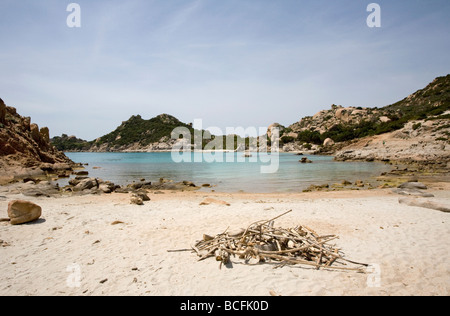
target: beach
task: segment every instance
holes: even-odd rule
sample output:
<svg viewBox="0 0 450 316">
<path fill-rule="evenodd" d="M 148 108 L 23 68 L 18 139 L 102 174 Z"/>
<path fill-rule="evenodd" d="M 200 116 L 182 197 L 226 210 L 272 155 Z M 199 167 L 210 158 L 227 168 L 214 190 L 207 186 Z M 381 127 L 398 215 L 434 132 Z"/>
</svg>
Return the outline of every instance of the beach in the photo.
<svg viewBox="0 0 450 316">
<path fill-rule="evenodd" d="M 0 218 L 7 217 L 8 202 L 17 199 L 25 199 L 42 206 L 42 217 L 35 222 L 14 226 L 7 222 L 0 222 L 0 295 L 99 295 L 242 296 L 375 295 L 439 295 L 446 296 L 450 294 L 450 238 L 449 213 L 399 203 L 400 196 L 389 189 L 354 191 L 266 194 L 199 192 L 149 192 L 150 201 L 141 206 L 130 204 L 130 194 L 109 194 L 59 197 L 25 197 L 20 194 L 10 194 L 3 190 L 0 194 Z M 289 210 L 293 211 L 276 220 L 275 225 L 286 228 L 304 225 L 323 235 L 335 235 L 340 237 L 332 242 L 350 260 L 371 264 L 365 274 L 352 271 L 316 270 L 314 266 L 288 265 L 276 268 L 274 263 L 245 264 L 238 258 L 231 258 L 232 265 L 219 269 L 219 263 L 213 257 L 199 262 L 195 252 L 187 251 L 196 240 L 201 240 L 204 234 L 215 235 L 230 229 L 245 228 L 255 221 L 273 218 Z M 429 192 L 435 195 L 432 201 L 450 206 L 450 186 L 448 182 L 427 183 Z M 206 197 L 228 202 L 231 206 L 216 204 L 199 206 Z"/>
</svg>

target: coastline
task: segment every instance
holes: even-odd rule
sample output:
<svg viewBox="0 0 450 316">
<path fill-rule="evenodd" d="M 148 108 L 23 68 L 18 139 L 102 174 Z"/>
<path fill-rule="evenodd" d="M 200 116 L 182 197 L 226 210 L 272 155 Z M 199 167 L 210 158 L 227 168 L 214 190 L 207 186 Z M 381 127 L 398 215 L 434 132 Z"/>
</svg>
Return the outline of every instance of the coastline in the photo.
<svg viewBox="0 0 450 316">
<path fill-rule="evenodd" d="M 93 195 L 53 198 L 33 197 L 28 199 L 42 206 L 44 215 L 37 222 L 18 226 L 0 223 L 0 266 L 3 272 L 0 278 L 0 295 L 214 295 L 258 295 L 267 296 L 273 293 L 286 296 L 293 295 L 450 295 L 448 264 L 449 259 L 448 214 L 433 210 L 399 204 L 399 196 L 388 189 L 378 190 L 276 194 L 185 192 L 165 192 L 161 194 L 149 194 L 152 200 L 141 206 L 131 205 L 127 194 Z M 219 263 L 213 259 L 200 261 L 193 252 L 167 252 L 171 250 L 190 248 L 191 243 L 202 238 L 203 234 L 218 234 L 227 229 L 237 229 L 259 220 L 272 218 L 292 209 L 290 214 L 275 221 L 277 226 L 290 227 L 303 224 L 323 235 L 333 234 L 340 237 L 335 242 L 348 259 L 377 265 L 380 270 L 380 284 L 371 284 L 373 274 L 322 270 L 301 266 L 287 266 L 277 269 L 271 264 L 245 264 L 232 257 L 232 267 L 219 269 Z M 429 190 L 440 202 L 450 204 L 450 183 L 435 183 Z M 23 196 L 11 195 L 0 201 L 0 217 L 4 217 L 8 201 Z M 215 204 L 200 206 L 201 202 L 207 197 L 226 201 L 230 206 Z M 75 271 L 79 271 L 79 284 L 69 283 Z"/>
<path fill-rule="evenodd" d="M 436 210 L 402 203 L 403 195 L 397 194 L 394 188 L 404 181 L 419 181 L 425 184 L 433 198 L 417 198 L 450 207 L 450 179 L 448 173 L 435 173 L 413 168 L 400 168 L 394 164 L 391 172 L 379 177 L 387 185 L 384 189 L 349 186 L 320 188 L 312 192 L 294 193 L 238 193 L 213 192 L 212 188 L 198 191 L 190 187 L 191 183 L 174 190 L 154 189 L 145 190 L 151 200 L 139 205 L 129 204 L 134 191 L 106 194 L 97 192 L 93 194 L 57 193 L 51 197 L 23 195 L 21 190 L 10 190 L 13 186 L 0 186 L 0 218 L 6 218 L 8 202 L 19 199 L 29 201 L 42 206 L 42 217 L 37 221 L 17 226 L 0 221 L 0 267 L 3 272 L 0 278 L 0 295 L 97 295 L 253 296 L 281 295 L 285 296 L 312 295 L 423 295 L 446 296 L 450 294 L 448 267 L 450 244 L 448 214 Z M 219 269 L 219 263 L 212 259 L 200 261 L 194 252 L 177 250 L 188 249 L 205 234 L 212 235 L 228 230 L 244 228 L 250 223 L 275 217 L 290 210 L 290 214 L 277 220 L 276 225 L 288 228 L 302 224 L 322 235 L 336 235 L 335 244 L 348 259 L 369 264 L 375 268 L 375 272 L 355 273 L 347 271 L 323 270 L 297 265 L 289 265 L 276 269 L 274 263 L 245 264 L 237 258 L 231 258 L 231 267 Z"/>
</svg>

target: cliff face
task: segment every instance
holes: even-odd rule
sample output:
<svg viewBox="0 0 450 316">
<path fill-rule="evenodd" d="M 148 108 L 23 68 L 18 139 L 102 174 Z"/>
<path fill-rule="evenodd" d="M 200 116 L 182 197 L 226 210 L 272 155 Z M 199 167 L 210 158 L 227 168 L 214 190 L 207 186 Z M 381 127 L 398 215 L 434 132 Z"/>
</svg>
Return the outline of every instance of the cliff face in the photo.
<svg viewBox="0 0 450 316">
<path fill-rule="evenodd" d="M 68 169 L 73 162 L 51 145 L 49 137 L 49 130 L 47 127 L 39 128 L 37 124 L 31 123 L 31 117 L 23 117 L 18 114 L 15 108 L 7 106 L 0 98 L 0 183 L 10 182 L 23 176 L 31 175 L 35 176 L 43 173 L 53 168 L 57 169 L 61 168 Z"/>
</svg>

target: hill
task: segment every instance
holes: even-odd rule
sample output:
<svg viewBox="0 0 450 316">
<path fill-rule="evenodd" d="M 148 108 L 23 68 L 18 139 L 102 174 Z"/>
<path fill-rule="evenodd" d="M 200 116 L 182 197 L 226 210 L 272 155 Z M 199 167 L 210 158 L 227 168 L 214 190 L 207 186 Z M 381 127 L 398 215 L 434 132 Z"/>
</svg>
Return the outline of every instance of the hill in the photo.
<svg viewBox="0 0 450 316">
<path fill-rule="evenodd" d="M 140 115 L 132 116 L 129 120 L 125 121 L 118 127 L 114 131 L 95 140 L 89 150 L 102 152 L 107 151 L 146 151 L 167 150 L 171 149 L 175 141 L 171 140 L 171 134 L 174 129 L 178 127 L 185 127 L 193 132 L 192 126 L 184 123 L 172 116 L 167 114 L 163 114 L 148 120 L 144 120 Z"/>
<path fill-rule="evenodd" d="M 445 123 L 450 117 L 450 75 L 436 78 L 436 79 L 426 87 L 410 95 L 397 103 L 380 108 L 354 107 L 345 107 L 338 105 L 332 105 L 331 109 L 321 111 L 311 117 L 306 117 L 284 129 L 281 136 L 281 143 L 286 149 L 293 148 L 298 148 L 305 144 L 322 146 L 328 140 L 327 144 L 342 143 L 370 136 L 374 136 L 401 130 L 409 123 L 421 124 L 422 121 L 434 121 L 440 131 L 445 132 L 448 128 Z M 445 133 L 440 136 L 441 140 L 448 141 L 449 137 Z M 329 149 L 316 147 L 323 152 Z"/>
<path fill-rule="evenodd" d="M 405 141 L 403 145 L 396 141 L 397 146 L 403 151 L 402 157 L 406 157 L 410 154 L 417 158 L 416 152 L 406 149 L 408 137 L 412 137 L 434 145 L 428 149 L 441 157 L 445 157 L 445 151 L 450 141 L 450 75 L 437 78 L 423 89 L 419 90 L 400 101 L 388 106 L 377 108 L 332 105 L 330 109 L 321 111 L 313 116 L 305 117 L 299 121 L 287 127 L 275 123 L 270 126 L 280 127 L 280 146 L 283 151 L 305 151 L 338 155 L 341 160 L 354 159 L 381 160 L 396 159 L 395 155 L 387 154 L 377 155 L 371 154 L 351 155 L 344 152 L 361 152 L 348 150 L 343 152 L 342 149 L 347 147 L 362 139 L 365 141 L 364 148 L 369 149 L 372 142 L 365 139 L 381 135 L 395 135 Z M 191 124 L 187 124 L 168 114 L 162 114 L 147 121 L 139 115 L 132 116 L 129 120 L 125 121 L 112 132 L 91 142 L 84 141 L 72 136 L 63 135 L 52 139 L 52 143 L 60 150 L 69 151 L 90 151 L 99 152 L 118 151 L 153 151 L 170 150 L 175 143 L 171 138 L 171 133 L 175 127 L 187 127 L 194 136 L 194 130 Z M 250 139 L 246 138 L 244 147 L 239 136 L 234 136 L 235 149 L 244 150 L 249 147 Z M 202 150 L 208 144 L 211 140 L 202 140 Z M 220 139 L 219 143 L 226 144 L 225 137 L 211 137 Z M 427 159 L 428 155 L 422 155 L 420 159 Z M 267 134 L 260 137 L 266 137 L 271 134 L 269 130 Z M 396 148 L 390 147 L 391 152 Z M 217 146 L 215 149 L 224 149 Z M 196 140 L 192 139 L 192 145 Z"/>
<path fill-rule="evenodd" d="M 65 152 L 75 152 L 88 151 L 92 145 L 93 142 L 89 142 L 85 140 L 77 138 L 78 137 L 73 136 L 69 136 L 65 134 L 62 134 L 62 136 L 58 136 L 54 137 L 50 140 L 53 145 L 54 146 L 59 150 Z"/>
</svg>

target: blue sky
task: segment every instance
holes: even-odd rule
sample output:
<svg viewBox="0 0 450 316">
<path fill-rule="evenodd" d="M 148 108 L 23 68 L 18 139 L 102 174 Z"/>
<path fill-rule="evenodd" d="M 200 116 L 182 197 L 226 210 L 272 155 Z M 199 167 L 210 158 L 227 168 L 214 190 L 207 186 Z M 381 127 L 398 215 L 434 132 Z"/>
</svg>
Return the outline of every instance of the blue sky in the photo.
<svg viewBox="0 0 450 316">
<path fill-rule="evenodd" d="M 286 126 L 335 104 L 347 106 L 384 106 L 395 102 L 424 87 L 436 77 L 450 73 L 450 0 L 402 0 L 376 1 L 381 7 L 381 28 L 369 28 L 365 22 L 369 14 L 365 9 L 373 1 L 355 0 L 228 0 L 224 1 L 212 0 L 84 0 L 74 1 L 81 6 L 81 28 L 70 28 L 66 25 L 68 0 L 0 0 L 0 96 L 8 105 L 17 107 L 20 115 L 29 116 L 40 126 L 49 126 L 52 137 L 64 133 L 91 140 L 110 132 L 132 115 L 139 114 L 148 119 L 162 113 L 172 114 L 186 123 L 203 118 L 203 127 L 216 126 L 225 131 L 225 127 L 264 127 L 276 121 Z"/>
</svg>

